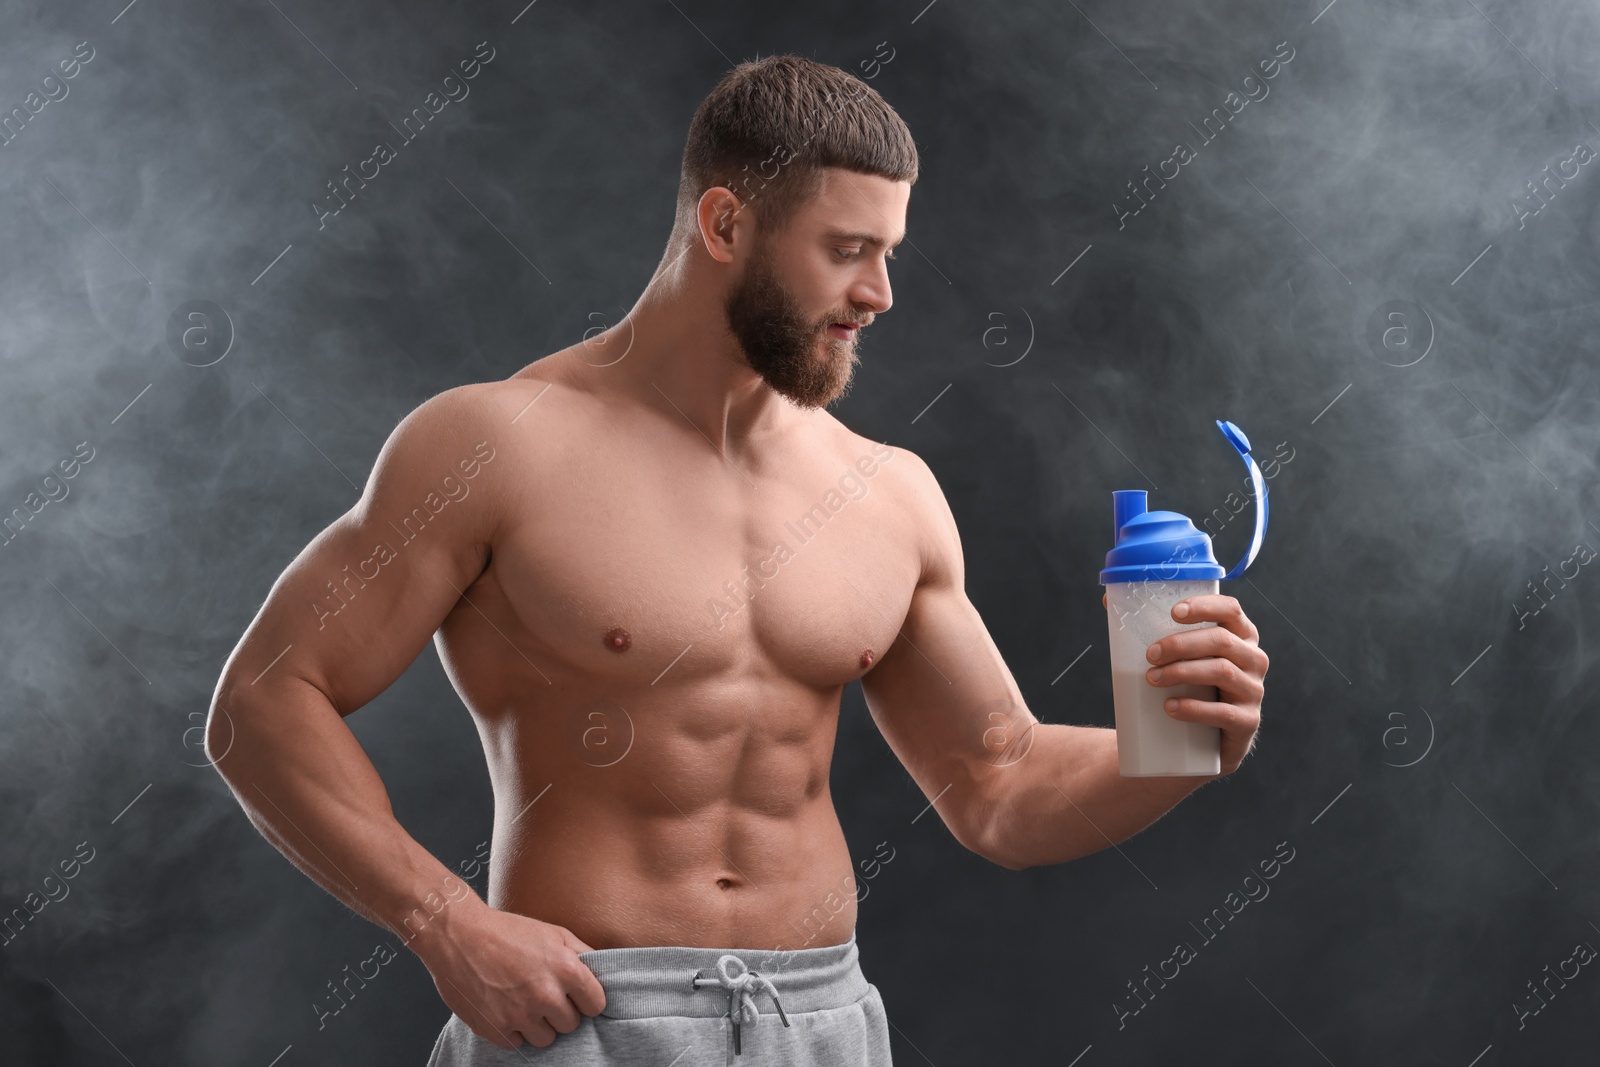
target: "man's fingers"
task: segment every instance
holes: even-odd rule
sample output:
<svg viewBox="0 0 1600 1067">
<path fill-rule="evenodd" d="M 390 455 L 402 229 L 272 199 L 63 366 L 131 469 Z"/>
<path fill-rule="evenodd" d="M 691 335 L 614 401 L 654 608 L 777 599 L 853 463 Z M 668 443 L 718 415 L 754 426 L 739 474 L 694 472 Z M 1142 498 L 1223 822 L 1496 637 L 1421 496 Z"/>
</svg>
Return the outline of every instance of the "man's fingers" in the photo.
<svg viewBox="0 0 1600 1067">
<path fill-rule="evenodd" d="M 1206 701 L 1194 698 L 1176 698 L 1178 702 L 1176 708 L 1163 710 L 1169 716 L 1178 720 L 1216 727 L 1225 731 L 1237 731 L 1248 727 L 1247 716 L 1236 706 L 1223 702 Z"/>
<path fill-rule="evenodd" d="M 1257 645 L 1246 642 L 1219 625 L 1162 636 L 1156 643 L 1161 648 L 1157 658 L 1149 662 L 1163 665 L 1172 662 L 1209 656 L 1226 658 L 1246 672 L 1264 675 L 1269 662 L 1265 652 Z"/>
<path fill-rule="evenodd" d="M 582 973 L 577 976 L 577 980 L 568 987 L 568 996 L 579 1011 L 588 1016 L 596 1016 L 602 1012 L 607 1001 L 603 987 L 590 969 L 580 964 Z"/>
<path fill-rule="evenodd" d="M 1200 594 L 1180 600 L 1179 604 L 1187 606 L 1187 613 L 1180 619 L 1176 613 L 1178 605 L 1174 605 L 1172 618 L 1185 624 L 1203 621 L 1213 621 L 1250 643 L 1258 641 L 1259 634 L 1255 626 L 1245 614 L 1237 598 L 1224 594 Z"/>
<path fill-rule="evenodd" d="M 1148 669 L 1145 677 L 1156 687 L 1168 687 L 1184 684 L 1208 685 L 1217 687 L 1221 695 L 1246 703 L 1259 704 L 1264 695 L 1264 685 L 1230 660 L 1217 657 L 1201 659 L 1184 660 Z M 1157 671 L 1161 672 L 1159 679 L 1151 679 L 1150 674 Z"/>
<path fill-rule="evenodd" d="M 589 966 L 575 956 L 571 959 L 572 971 L 562 978 L 563 989 L 571 1002 L 583 1015 L 598 1016 L 605 1008 L 606 998 L 603 987 Z M 563 928 L 565 943 L 576 953 L 591 952 L 595 951 L 575 935 Z"/>
<path fill-rule="evenodd" d="M 519 1027 L 518 1035 L 525 1039 L 528 1044 L 538 1048 L 548 1048 L 556 1039 L 556 1032 L 542 1016 L 537 1022 L 529 1023 Z"/>
<path fill-rule="evenodd" d="M 1250 753 L 1258 733 L 1260 717 L 1249 710 L 1225 703 L 1213 702 L 1190 698 L 1178 698 L 1178 706 L 1171 710 L 1164 709 L 1167 715 L 1177 720 L 1214 726 L 1222 731 L 1221 759 L 1223 775 L 1232 773 Z"/>
<path fill-rule="evenodd" d="M 559 1003 L 544 1011 L 543 1020 L 558 1033 L 567 1034 L 577 1029 L 583 1017 L 576 1009 L 569 996 L 563 995 Z"/>
</svg>

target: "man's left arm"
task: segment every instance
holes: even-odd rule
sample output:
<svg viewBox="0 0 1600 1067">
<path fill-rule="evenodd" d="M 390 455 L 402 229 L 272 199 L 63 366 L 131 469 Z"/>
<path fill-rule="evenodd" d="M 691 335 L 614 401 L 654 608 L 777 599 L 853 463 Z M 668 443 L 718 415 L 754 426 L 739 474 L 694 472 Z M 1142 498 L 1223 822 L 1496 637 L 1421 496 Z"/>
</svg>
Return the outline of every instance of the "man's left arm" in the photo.
<svg viewBox="0 0 1600 1067">
<path fill-rule="evenodd" d="M 1130 837 L 1153 822 L 1204 783 L 1235 771 L 1254 745 L 1268 659 L 1257 643 L 1258 631 L 1231 595 L 1193 596 L 1173 608 L 1176 623 L 1213 621 L 1218 624 L 1163 637 L 1152 660 L 1152 684 L 1162 687 L 1191 683 L 1217 686 L 1219 702 L 1184 699 L 1168 711 L 1174 718 L 1219 727 L 1222 732 L 1220 775 L 1125 778 L 1119 774 L 1116 731 L 1111 728 L 1042 723 L 1027 709 L 1016 683 L 964 588 L 964 561 L 955 522 L 936 480 L 921 459 L 904 448 L 919 528 L 924 532 L 920 578 L 897 640 L 861 681 L 869 710 L 882 735 L 962 845 L 1010 870 L 1059 863 L 1085 856 Z"/>
</svg>

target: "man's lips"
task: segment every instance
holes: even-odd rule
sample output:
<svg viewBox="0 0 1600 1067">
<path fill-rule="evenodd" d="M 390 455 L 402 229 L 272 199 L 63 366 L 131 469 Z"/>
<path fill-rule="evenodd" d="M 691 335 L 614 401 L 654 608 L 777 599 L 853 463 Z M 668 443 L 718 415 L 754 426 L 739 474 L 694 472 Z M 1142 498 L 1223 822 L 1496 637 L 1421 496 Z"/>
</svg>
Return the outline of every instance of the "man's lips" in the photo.
<svg viewBox="0 0 1600 1067">
<path fill-rule="evenodd" d="M 859 329 L 859 324 L 845 324 L 833 323 L 828 326 L 828 330 L 832 336 L 839 339 L 846 340 L 853 338 L 857 333 Z"/>
</svg>

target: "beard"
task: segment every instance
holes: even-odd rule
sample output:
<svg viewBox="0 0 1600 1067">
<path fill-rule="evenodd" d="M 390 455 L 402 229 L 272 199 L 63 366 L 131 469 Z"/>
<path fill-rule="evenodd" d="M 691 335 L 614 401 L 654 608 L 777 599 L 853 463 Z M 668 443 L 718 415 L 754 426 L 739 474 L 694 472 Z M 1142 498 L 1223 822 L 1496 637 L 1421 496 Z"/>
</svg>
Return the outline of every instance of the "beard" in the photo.
<svg viewBox="0 0 1600 1067">
<path fill-rule="evenodd" d="M 847 394 L 859 360 L 854 341 L 839 340 L 827 332 L 830 322 L 859 322 L 859 317 L 851 312 L 819 322 L 810 321 L 775 271 L 769 252 L 764 243 L 756 247 L 744 273 L 727 298 L 725 309 L 728 328 L 736 337 L 745 361 L 772 389 L 802 408 L 822 408 Z"/>
</svg>

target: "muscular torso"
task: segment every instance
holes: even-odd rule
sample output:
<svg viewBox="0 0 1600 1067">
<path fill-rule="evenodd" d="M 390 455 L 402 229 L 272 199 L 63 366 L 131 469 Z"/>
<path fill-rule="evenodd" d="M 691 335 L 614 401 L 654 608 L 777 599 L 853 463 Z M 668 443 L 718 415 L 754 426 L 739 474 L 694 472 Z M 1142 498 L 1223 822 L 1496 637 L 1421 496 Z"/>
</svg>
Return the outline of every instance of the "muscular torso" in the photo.
<svg viewBox="0 0 1600 1067">
<path fill-rule="evenodd" d="M 491 906 L 565 926 L 594 948 L 653 945 L 796 948 L 843 943 L 855 928 L 854 868 L 829 793 L 829 771 L 843 686 L 865 674 L 894 641 L 919 577 L 917 534 L 893 452 L 848 431 L 825 412 L 792 411 L 787 430 L 759 442 L 732 467 L 682 415 L 604 395 L 557 355 L 535 363 L 504 384 L 536 400 L 513 424 L 492 433 L 502 476 L 517 483 L 495 536 L 488 564 L 435 635 L 441 656 L 484 741 L 496 807 L 488 897 Z"/>
</svg>

